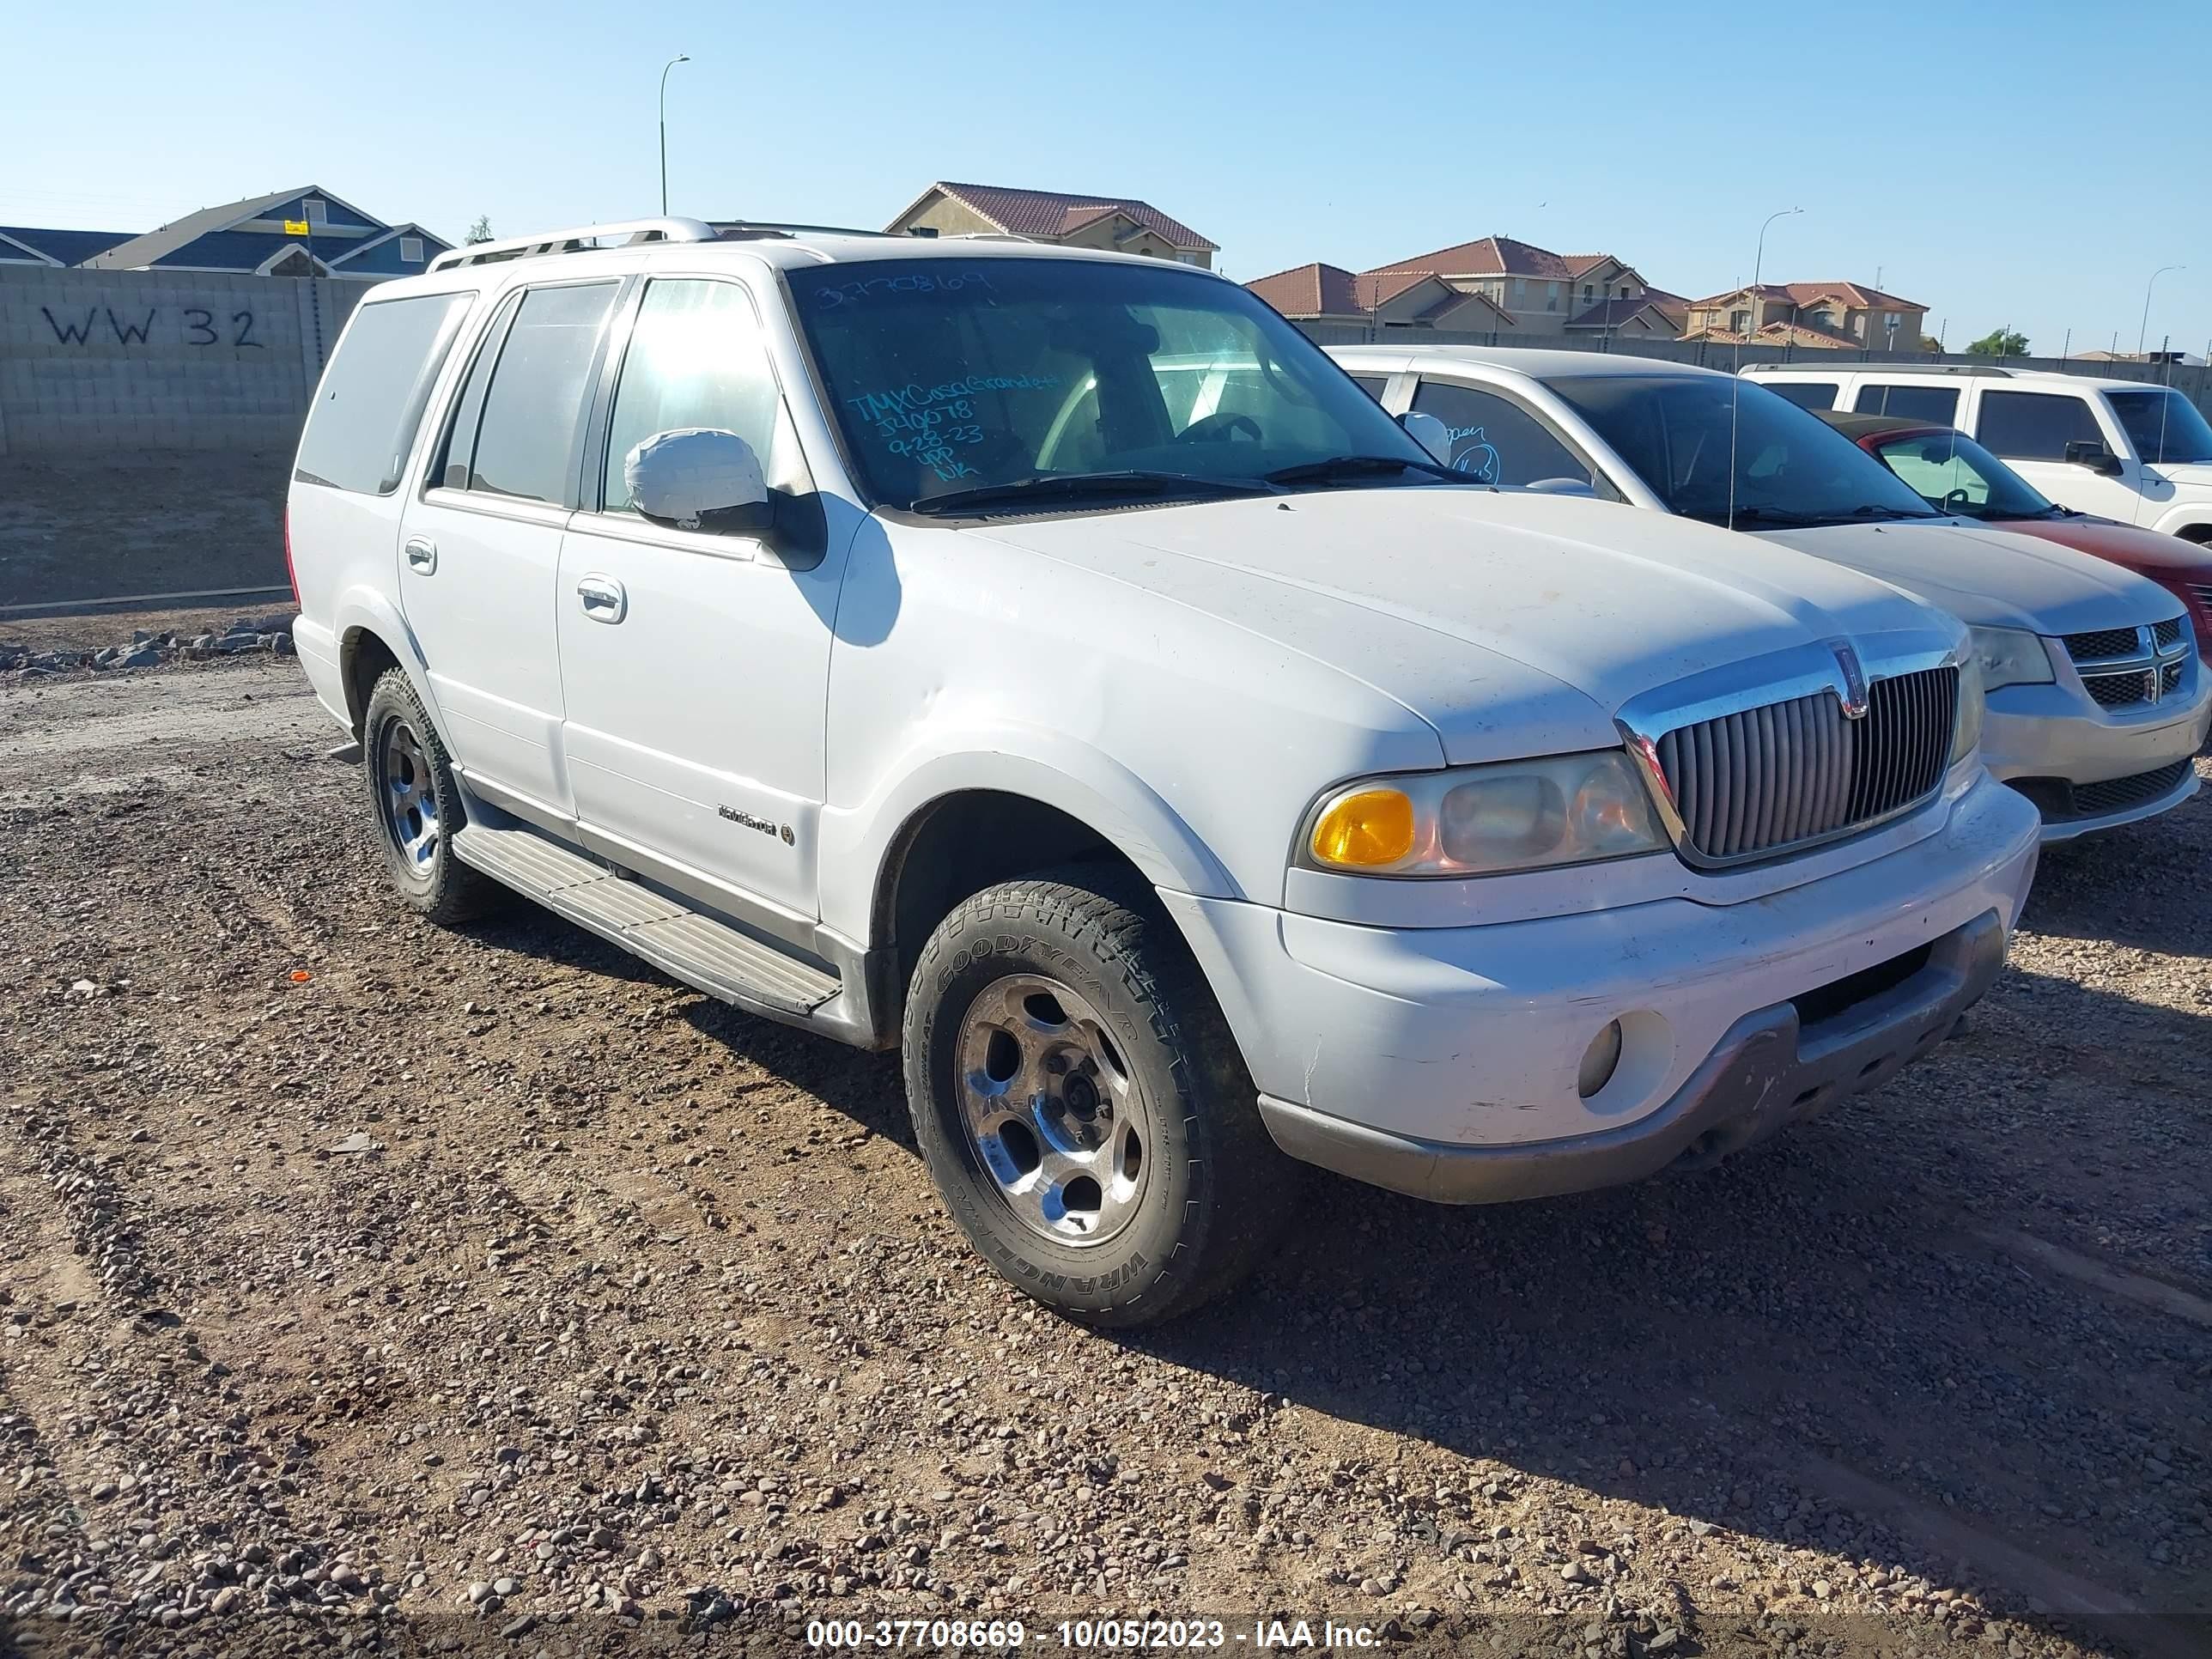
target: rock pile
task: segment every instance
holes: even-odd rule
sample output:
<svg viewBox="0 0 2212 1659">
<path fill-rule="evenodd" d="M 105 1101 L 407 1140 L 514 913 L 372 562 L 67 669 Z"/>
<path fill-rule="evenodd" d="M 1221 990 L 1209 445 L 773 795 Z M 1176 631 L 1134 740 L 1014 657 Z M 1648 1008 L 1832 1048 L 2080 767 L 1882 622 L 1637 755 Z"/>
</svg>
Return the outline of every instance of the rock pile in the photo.
<svg viewBox="0 0 2212 1659">
<path fill-rule="evenodd" d="M 258 653 L 283 656 L 293 654 L 292 615 L 283 613 L 235 619 L 222 633 L 205 632 L 188 636 L 175 631 L 134 630 L 131 638 L 95 652 L 79 649 L 39 650 L 0 641 L 0 672 L 14 672 L 20 678 L 40 678 L 83 670 L 133 669 L 152 667 L 176 659 L 197 660 Z"/>
</svg>

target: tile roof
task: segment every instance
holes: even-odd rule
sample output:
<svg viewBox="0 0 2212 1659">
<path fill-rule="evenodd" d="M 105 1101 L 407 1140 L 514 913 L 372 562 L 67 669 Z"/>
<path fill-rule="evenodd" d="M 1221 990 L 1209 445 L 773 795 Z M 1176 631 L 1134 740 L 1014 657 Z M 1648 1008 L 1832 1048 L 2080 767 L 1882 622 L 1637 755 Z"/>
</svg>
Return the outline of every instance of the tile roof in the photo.
<svg viewBox="0 0 2212 1659">
<path fill-rule="evenodd" d="M 1568 328 L 1621 326 L 1647 308 L 1657 312 L 1679 330 L 1685 324 L 1688 304 L 1679 296 L 1656 290 L 1648 290 L 1627 299 L 1610 299 L 1600 301 L 1567 321 Z"/>
<path fill-rule="evenodd" d="M 1758 296 L 1766 299 L 1787 299 L 1799 305 L 1814 303 L 1825 299 L 1839 298 L 1853 307 L 1925 311 L 1929 307 L 1860 283 L 1829 281 L 1759 284 Z M 1753 294 L 1750 284 L 1691 302 L 1700 307 L 1711 307 Z"/>
<path fill-rule="evenodd" d="M 43 228 L 0 226 L 0 238 L 51 258 L 65 266 L 78 264 L 131 238 L 133 233 L 92 231 Z M 12 248 L 0 245 L 0 260 L 21 258 Z"/>
<path fill-rule="evenodd" d="M 1055 236 L 1106 211 L 1118 210 L 1182 249 L 1218 251 L 1218 245 L 1139 198 L 1078 194 L 951 182 L 935 181 L 929 188 L 955 198 L 1000 229 L 1017 235 Z"/>
<path fill-rule="evenodd" d="M 1574 274 L 1565 259 L 1555 252 L 1507 237 L 1492 235 L 1373 268 L 1376 272 L 1413 271 L 1443 276 L 1484 276 L 1505 275 L 1570 281 Z"/>
<path fill-rule="evenodd" d="M 1774 321 L 1747 335 L 1740 335 L 1723 327 L 1708 327 L 1689 331 L 1682 337 L 1684 340 L 1724 344 L 1799 345 L 1826 349 L 1865 351 L 1867 342 L 1800 322 Z"/>
<path fill-rule="evenodd" d="M 1345 269 L 1322 263 L 1312 263 L 1250 281 L 1243 285 L 1285 317 L 1294 319 L 1356 315 L 1372 308 L 1361 303 L 1355 274 Z"/>
</svg>

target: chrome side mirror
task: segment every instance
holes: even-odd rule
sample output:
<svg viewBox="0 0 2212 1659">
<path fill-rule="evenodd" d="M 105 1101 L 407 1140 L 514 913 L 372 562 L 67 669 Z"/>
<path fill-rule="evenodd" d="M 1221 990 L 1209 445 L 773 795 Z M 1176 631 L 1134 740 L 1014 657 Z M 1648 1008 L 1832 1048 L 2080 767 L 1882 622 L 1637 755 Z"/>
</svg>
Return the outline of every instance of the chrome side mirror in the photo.
<svg viewBox="0 0 2212 1659">
<path fill-rule="evenodd" d="M 632 503 L 643 519 L 664 527 L 730 535 L 762 535 L 770 528 L 774 514 L 759 456 L 744 438 L 722 428 L 689 428 L 660 432 L 641 441 L 626 456 L 623 470 Z"/>
</svg>

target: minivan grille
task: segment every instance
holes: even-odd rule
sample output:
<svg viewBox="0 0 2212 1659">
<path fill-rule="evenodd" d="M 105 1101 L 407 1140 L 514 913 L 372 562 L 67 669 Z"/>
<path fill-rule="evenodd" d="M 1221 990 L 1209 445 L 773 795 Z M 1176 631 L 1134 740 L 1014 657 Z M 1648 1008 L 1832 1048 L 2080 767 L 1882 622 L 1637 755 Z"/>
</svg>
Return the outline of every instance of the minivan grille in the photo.
<svg viewBox="0 0 2212 1659">
<path fill-rule="evenodd" d="M 2154 624 L 2153 630 L 2154 648 L 2162 651 L 2169 649 L 2180 643 L 2184 621 L 2178 617 Z"/>
<path fill-rule="evenodd" d="M 1871 824 L 1914 804 L 1934 790 L 1943 776 L 1954 732 L 1959 670 L 1947 666 L 1875 681 L 1869 688 L 1868 713 L 1856 721 L 1847 718 L 1836 695 L 1826 691 L 1710 720 L 1668 732 L 1656 742 L 1657 758 L 1682 823 L 1686 851 L 1702 862 L 1733 862 L 1778 853 Z"/>
<path fill-rule="evenodd" d="M 2107 659 L 2138 657 L 2143 654 L 2139 631 L 2133 628 L 2097 630 L 2065 635 L 2063 640 L 2071 659 L 2077 664 Z"/>
</svg>

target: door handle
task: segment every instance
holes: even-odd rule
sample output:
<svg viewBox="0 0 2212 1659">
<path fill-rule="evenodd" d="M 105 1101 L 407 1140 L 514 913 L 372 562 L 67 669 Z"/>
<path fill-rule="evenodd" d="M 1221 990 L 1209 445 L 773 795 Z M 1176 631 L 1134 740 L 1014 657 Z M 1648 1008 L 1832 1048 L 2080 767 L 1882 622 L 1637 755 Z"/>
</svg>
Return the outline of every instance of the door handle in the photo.
<svg viewBox="0 0 2212 1659">
<path fill-rule="evenodd" d="M 418 537 L 410 538 L 405 543 L 405 555 L 410 568 L 419 574 L 427 575 L 434 573 L 436 567 L 437 555 L 434 544 L 427 538 Z"/>
<path fill-rule="evenodd" d="M 614 579 L 597 574 L 587 574 L 579 580 L 576 592 L 585 614 L 592 620 L 611 624 L 622 622 L 627 615 L 627 595 L 623 584 Z"/>
</svg>

